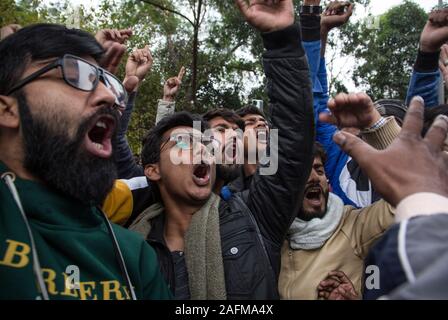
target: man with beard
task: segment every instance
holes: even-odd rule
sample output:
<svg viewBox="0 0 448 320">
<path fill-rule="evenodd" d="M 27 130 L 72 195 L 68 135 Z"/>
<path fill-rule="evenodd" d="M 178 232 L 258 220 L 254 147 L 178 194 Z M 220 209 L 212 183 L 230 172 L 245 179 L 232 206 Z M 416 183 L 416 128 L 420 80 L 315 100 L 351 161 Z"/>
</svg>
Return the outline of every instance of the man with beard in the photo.
<svg viewBox="0 0 448 320">
<path fill-rule="evenodd" d="M 0 176 L 0 268 L 0 299 L 153 299 L 170 298 L 170 293 L 160 273 L 154 250 L 137 235 L 122 228 L 111 224 L 98 208 L 110 190 L 117 176 L 113 160 L 112 139 L 118 119 L 118 108 L 126 104 L 126 93 L 123 85 L 115 76 L 97 65 L 104 55 L 104 50 L 94 37 L 83 31 L 50 24 L 39 24 L 24 28 L 0 41 Z"/>
<path fill-rule="evenodd" d="M 363 263 L 368 251 L 394 221 L 393 208 L 383 200 L 362 209 L 357 209 L 351 206 L 345 206 L 340 198 L 331 192 L 324 167 L 326 159 L 326 153 L 320 144 L 316 142 L 314 150 L 314 161 L 311 173 L 306 184 L 303 202 L 297 216 L 289 229 L 286 240 L 282 249 L 282 262 L 279 283 L 280 296 L 284 299 L 316 299 L 325 296 L 325 291 L 331 289 L 324 286 L 319 287 L 320 281 L 325 279 L 331 271 L 341 271 L 347 275 L 357 292 L 361 292 L 364 267 Z M 339 94 L 327 105 L 342 128 L 351 127 L 360 129 L 369 128 L 375 123 L 378 116 L 378 112 L 370 98 L 364 94 Z M 384 127 L 362 133 L 365 139 L 374 145 L 386 143 L 381 138 L 385 136 Z"/>
<path fill-rule="evenodd" d="M 140 231 L 156 248 L 163 272 L 176 298 L 209 299 L 274 299 L 279 297 L 277 282 L 280 266 L 280 249 L 289 226 L 301 201 L 301 196 L 312 162 L 311 154 L 314 137 L 312 101 L 307 62 L 300 41 L 300 27 L 294 23 L 294 13 L 292 0 L 261 3 L 256 0 L 238 0 L 237 3 L 246 20 L 261 32 L 265 48 L 264 65 L 268 84 L 268 95 L 273 106 L 271 116 L 273 127 L 278 129 L 278 145 L 271 146 L 278 151 L 278 171 L 272 175 L 255 174 L 248 191 L 238 193 L 226 201 L 214 194 L 215 164 L 207 156 L 200 162 L 192 163 L 192 158 L 203 153 L 205 141 L 198 130 L 192 128 L 195 117 L 187 113 L 175 114 L 161 120 L 150 132 L 144 143 L 142 159 L 146 175 L 159 190 L 161 202 L 151 206 L 137 218 L 131 228 Z M 202 132 L 207 124 L 202 124 Z M 178 159 L 186 160 L 179 164 Z"/>
</svg>

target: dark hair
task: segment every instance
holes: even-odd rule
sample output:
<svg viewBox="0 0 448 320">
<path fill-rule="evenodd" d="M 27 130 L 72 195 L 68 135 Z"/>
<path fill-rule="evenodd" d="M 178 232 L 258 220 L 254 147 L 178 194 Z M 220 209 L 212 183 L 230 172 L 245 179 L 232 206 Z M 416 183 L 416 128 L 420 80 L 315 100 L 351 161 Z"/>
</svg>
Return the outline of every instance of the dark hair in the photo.
<svg viewBox="0 0 448 320">
<path fill-rule="evenodd" d="M 243 117 L 249 114 L 254 114 L 262 116 L 266 121 L 267 119 L 265 115 L 262 110 L 251 104 L 249 104 L 237 110 L 236 113 L 238 116 Z"/>
<path fill-rule="evenodd" d="M 143 167 L 149 164 L 154 164 L 160 162 L 160 146 L 161 148 L 163 134 L 169 130 L 178 126 L 193 127 L 193 122 L 197 121 L 201 122 L 201 131 L 203 132 L 209 128 L 208 124 L 204 121 L 201 116 L 187 112 L 183 111 L 184 112 L 179 112 L 169 116 L 165 117 L 157 123 L 157 125 L 150 130 L 143 140 L 142 145 L 141 159 Z"/>
<path fill-rule="evenodd" d="M 69 29 L 64 26 L 55 24 L 34 24 L 26 27 L 0 41 L 0 94 L 5 94 L 18 82 L 29 63 L 34 61 L 60 57 L 66 54 L 72 54 L 78 56 L 88 56 L 93 58 L 98 62 L 102 58 L 104 51 L 101 46 L 92 35 L 84 31 L 76 29 Z"/>
<path fill-rule="evenodd" d="M 327 154 L 324 148 L 320 142 L 315 141 L 313 148 L 313 158 L 320 157 L 324 166 L 327 159 Z"/>
<path fill-rule="evenodd" d="M 448 106 L 447 104 L 443 104 L 436 107 L 426 108 L 425 107 L 424 116 L 424 124 L 422 132 L 423 137 L 427 132 L 431 126 L 438 115 L 444 115 L 448 116 Z"/>
<path fill-rule="evenodd" d="M 237 124 L 240 129 L 244 131 L 244 122 L 241 118 L 241 117 L 236 114 L 235 111 L 229 109 L 223 108 L 219 108 L 208 111 L 202 117 L 204 120 L 208 122 L 215 118 L 220 117 L 229 122 Z"/>
</svg>

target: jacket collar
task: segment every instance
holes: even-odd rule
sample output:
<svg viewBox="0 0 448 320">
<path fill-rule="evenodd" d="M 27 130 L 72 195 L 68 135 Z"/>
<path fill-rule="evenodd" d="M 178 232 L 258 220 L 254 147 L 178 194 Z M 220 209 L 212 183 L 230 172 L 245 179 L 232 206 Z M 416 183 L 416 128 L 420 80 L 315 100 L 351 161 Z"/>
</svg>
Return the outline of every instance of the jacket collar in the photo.
<svg viewBox="0 0 448 320">
<path fill-rule="evenodd" d="M 164 230 L 166 218 L 165 219 L 165 214 L 162 214 L 157 216 L 151 220 L 152 227 L 147 239 L 148 241 L 153 242 L 159 243 L 165 246 L 166 246 L 166 244 L 164 236 Z"/>
</svg>

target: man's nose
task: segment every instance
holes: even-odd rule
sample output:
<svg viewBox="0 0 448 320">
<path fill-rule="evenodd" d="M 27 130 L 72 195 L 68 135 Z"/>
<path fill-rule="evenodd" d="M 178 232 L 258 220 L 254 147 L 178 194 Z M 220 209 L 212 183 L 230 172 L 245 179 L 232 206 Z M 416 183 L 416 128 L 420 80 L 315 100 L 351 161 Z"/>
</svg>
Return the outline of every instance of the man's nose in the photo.
<svg viewBox="0 0 448 320">
<path fill-rule="evenodd" d="M 193 153 L 196 157 L 197 156 L 203 155 L 206 150 L 206 146 L 201 142 L 198 141 L 193 144 Z"/>
<path fill-rule="evenodd" d="M 235 138 L 236 136 L 237 138 L 237 134 L 236 130 L 232 129 L 227 129 L 225 133 L 226 137 L 225 136 L 226 140 L 230 140 Z"/>
<path fill-rule="evenodd" d="M 268 127 L 267 123 L 263 121 L 258 121 L 256 127 L 257 128 L 263 128 L 267 129 Z"/>
<path fill-rule="evenodd" d="M 94 106 L 98 106 L 107 105 L 112 106 L 116 103 L 116 98 L 114 94 L 103 82 L 104 81 L 99 81 L 97 88 L 94 90 L 93 95 L 93 104 Z"/>
<path fill-rule="evenodd" d="M 309 179 L 307 180 L 310 182 L 319 182 L 319 177 L 316 171 L 317 170 L 312 169 L 310 175 Z"/>
</svg>

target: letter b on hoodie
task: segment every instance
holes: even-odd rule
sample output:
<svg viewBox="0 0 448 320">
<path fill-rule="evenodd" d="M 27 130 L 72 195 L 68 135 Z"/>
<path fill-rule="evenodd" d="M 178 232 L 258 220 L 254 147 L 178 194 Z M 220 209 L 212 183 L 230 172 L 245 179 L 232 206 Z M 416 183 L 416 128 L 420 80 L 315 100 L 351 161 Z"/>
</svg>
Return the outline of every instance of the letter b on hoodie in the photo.
<svg viewBox="0 0 448 320">
<path fill-rule="evenodd" d="M 22 268 L 29 264 L 29 260 L 30 246 L 24 243 L 7 239 L 7 246 L 6 251 L 2 260 L 0 260 L 0 265 L 3 265 L 15 268 Z"/>
</svg>

